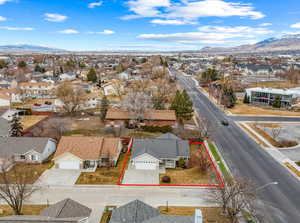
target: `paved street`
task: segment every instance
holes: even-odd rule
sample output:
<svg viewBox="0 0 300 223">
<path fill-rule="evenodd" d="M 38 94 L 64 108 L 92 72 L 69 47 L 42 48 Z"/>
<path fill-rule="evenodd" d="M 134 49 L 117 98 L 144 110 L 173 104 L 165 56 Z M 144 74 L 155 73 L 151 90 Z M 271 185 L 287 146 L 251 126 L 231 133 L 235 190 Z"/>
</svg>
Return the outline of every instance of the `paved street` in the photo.
<svg viewBox="0 0 300 223">
<path fill-rule="evenodd" d="M 299 222 L 300 216 L 300 185 L 299 181 L 277 162 L 235 124 L 235 118 L 227 116 L 221 111 L 204 95 L 197 89 L 193 80 L 188 77 L 184 77 L 178 73 L 176 75 L 179 80 L 180 84 L 189 94 L 192 98 L 197 112 L 208 119 L 214 131 L 213 137 L 222 154 L 230 168 L 232 173 L 244 176 L 254 181 L 258 187 L 274 181 L 278 181 L 279 185 L 273 185 L 265 188 L 259 192 L 265 208 L 264 212 L 267 218 L 267 222 L 286 223 L 292 223 Z M 227 119 L 230 125 L 226 127 L 221 125 L 219 121 Z"/>
<path fill-rule="evenodd" d="M 270 116 L 235 116 L 233 115 L 228 117 L 231 117 L 229 118 L 235 121 L 251 121 L 256 122 L 254 121 L 269 122 L 300 122 L 300 117 L 290 117 Z"/>
</svg>

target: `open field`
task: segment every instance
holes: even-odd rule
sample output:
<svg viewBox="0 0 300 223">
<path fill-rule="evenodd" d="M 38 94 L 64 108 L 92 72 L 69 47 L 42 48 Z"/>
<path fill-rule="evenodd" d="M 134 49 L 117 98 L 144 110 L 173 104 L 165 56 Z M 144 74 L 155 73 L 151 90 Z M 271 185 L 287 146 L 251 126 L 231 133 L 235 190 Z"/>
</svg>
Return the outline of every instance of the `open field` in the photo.
<svg viewBox="0 0 300 223">
<path fill-rule="evenodd" d="M 23 215 L 39 215 L 41 211 L 47 207 L 47 205 L 23 205 L 22 212 Z M 14 213 L 12 209 L 7 205 L 0 205 L 0 209 L 4 212 L 1 214 L 0 213 L 0 217 L 11 216 L 9 215 L 14 215 Z"/>
<path fill-rule="evenodd" d="M 274 88 L 291 88 L 300 87 L 300 85 L 298 84 L 294 84 L 288 81 L 270 81 L 270 82 L 268 81 L 264 82 L 260 81 L 260 82 L 250 84 L 248 87 L 250 88 L 257 87 Z"/>
<path fill-rule="evenodd" d="M 269 116 L 267 115 L 274 116 L 300 116 L 300 112 L 297 112 L 282 110 L 275 109 L 270 106 L 258 106 L 250 104 L 245 104 L 239 101 L 235 106 L 235 107 L 227 110 L 230 112 L 236 115 L 254 115 Z"/>
<path fill-rule="evenodd" d="M 81 173 L 81 174 L 77 180 L 76 184 L 101 184 L 116 185 L 120 176 L 123 166 L 123 162 L 125 158 L 126 154 L 121 154 L 116 167 L 113 167 L 109 168 L 105 167 L 97 168 L 95 172 L 89 172 Z"/>
<path fill-rule="evenodd" d="M 197 209 L 201 209 L 204 220 L 203 218 L 203 223 L 211 223 L 215 222 L 222 223 L 228 223 L 230 222 L 228 218 L 222 215 L 221 216 L 221 211 L 222 211 L 220 207 L 181 207 L 169 206 L 168 208 L 165 206 L 160 206 L 159 209 L 161 214 L 171 215 L 188 216 L 194 216 L 196 208 Z"/>
</svg>

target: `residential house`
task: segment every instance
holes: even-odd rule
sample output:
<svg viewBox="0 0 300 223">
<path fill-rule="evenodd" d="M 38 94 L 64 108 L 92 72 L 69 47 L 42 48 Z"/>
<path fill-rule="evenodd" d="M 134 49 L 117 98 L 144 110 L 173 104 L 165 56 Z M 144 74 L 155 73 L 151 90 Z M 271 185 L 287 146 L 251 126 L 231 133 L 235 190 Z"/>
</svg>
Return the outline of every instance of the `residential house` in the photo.
<svg viewBox="0 0 300 223">
<path fill-rule="evenodd" d="M 202 213 L 198 209 L 195 213 L 198 215 L 192 216 L 182 216 L 168 215 L 160 214 L 159 210 L 139 200 L 135 200 L 113 210 L 109 223 L 202 223 Z"/>
<path fill-rule="evenodd" d="M 16 89 L 0 89 L 0 95 L 4 95 L 8 96 L 11 103 L 18 103 L 22 102 L 22 98 L 20 92 L 20 90 Z"/>
<path fill-rule="evenodd" d="M 140 118 L 138 125 L 153 126 L 170 126 L 175 127 L 177 124 L 176 119 L 176 115 L 174 110 L 148 110 L 144 115 L 144 117 Z M 138 118 L 136 117 L 132 117 L 132 116 L 129 111 L 120 109 L 109 109 L 107 112 L 106 116 L 105 121 L 106 126 L 112 126 L 117 127 L 123 125 L 131 124 L 132 120 L 136 120 Z"/>
<path fill-rule="evenodd" d="M 119 96 L 123 91 L 123 87 L 121 83 L 119 82 L 121 81 L 114 80 L 113 81 L 106 83 L 102 85 L 103 92 L 105 96 Z"/>
<path fill-rule="evenodd" d="M 71 81 L 76 79 L 76 74 L 74 73 L 64 73 L 60 75 L 59 78 L 60 81 Z"/>
<path fill-rule="evenodd" d="M 136 169 L 152 170 L 157 169 L 160 167 L 167 168 L 176 168 L 176 164 L 181 158 L 187 161 L 190 157 L 189 148 L 189 144 L 187 140 L 183 140 L 174 135 L 170 133 L 168 133 L 153 139 L 133 139 L 132 146 L 132 153 L 130 162 L 132 167 Z"/>
<path fill-rule="evenodd" d="M 53 92 L 56 87 L 55 84 L 47 82 L 24 82 L 19 84 L 20 89 L 24 98 L 53 98 Z"/>
<path fill-rule="evenodd" d="M 105 166 L 116 166 L 117 162 L 122 149 L 122 144 L 120 138 L 108 138 L 93 136 L 63 136 L 60 140 L 54 158 L 56 168 L 63 169 L 76 169 L 80 170 L 89 169 L 94 169 L 98 167 Z"/>
<path fill-rule="evenodd" d="M 35 216 L 29 215 L 24 215 L 1 217 L 0 222 L 10 223 L 68 223 L 88 223 L 92 210 L 89 208 L 69 198 L 51 205 L 43 210 L 40 214 Z"/>
<path fill-rule="evenodd" d="M 7 95 L 0 93 L 0 108 L 9 108 L 11 104 L 11 98 Z"/>
<path fill-rule="evenodd" d="M 5 169 L 7 169 L 16 162 L 37 163 L 41 163 L 46 160 L 49 156 L 55 152 L 56 148 L 56 142 L 54 139 L 41 137 L 0 137 L 0 166 Z"/>
</svg>

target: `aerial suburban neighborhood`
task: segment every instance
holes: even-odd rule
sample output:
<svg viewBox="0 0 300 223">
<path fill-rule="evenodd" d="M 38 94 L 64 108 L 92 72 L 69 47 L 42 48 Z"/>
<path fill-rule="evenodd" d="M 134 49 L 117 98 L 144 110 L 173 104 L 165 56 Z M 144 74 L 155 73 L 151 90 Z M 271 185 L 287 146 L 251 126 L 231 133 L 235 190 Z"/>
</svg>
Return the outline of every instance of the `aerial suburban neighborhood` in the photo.
<svg viewBox="0 0 300 223">
<path fill-rule="evenodd" d="M 0 222 L 8 223 L 300 223 L 300 38 L 299 3 L 289 0 L 284 3 L 274 2 L 271 8 L 269 4 L 248 0 L 167 0 L 91 1 L 58 0 L 46 1 L 0 0 Z"/>
</svg>

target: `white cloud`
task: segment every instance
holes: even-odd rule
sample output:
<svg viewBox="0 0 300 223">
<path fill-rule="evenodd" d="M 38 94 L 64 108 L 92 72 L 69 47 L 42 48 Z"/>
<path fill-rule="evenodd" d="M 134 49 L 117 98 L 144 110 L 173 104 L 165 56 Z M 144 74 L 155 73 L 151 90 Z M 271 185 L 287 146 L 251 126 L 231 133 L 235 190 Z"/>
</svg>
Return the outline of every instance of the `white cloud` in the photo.
<svg viewBox="0 0 300 223">
<path fill-rule="evenodd" d="M 264 27 L 271 26 L 274 24 L 270 23 L 263 23 L 258 26 Z"/>
<path fill-rule="evenodd" d="M 8 3 L 6 2 L 11 2 L 13 0 L 0 0 L 0 5 L 3 4 Z"/>
<path fill-rule="evenodd" d="M 6 17 L 0 16 L 0 21 L 6 21 L 8 19 Z"/>
<path fill-rule="evenodd" d="M 86 32 L 89 34 L 99 34 L 110 35 L 115 33 L 115 31 L 106 29 L 100 32 Z"/>
<path fill-rule="evenodd" d="M 45 20 L 53 22 L 61 22 L 65 21 L 68 17 L 67 16 L 55 13 L 45 13 L 44 16 L 45 16 Z"/>
<path fill-rule="evenodd" d="M 35 29 L 31 27 L 13 27 L 5 26 L 1 26 L 0 29 L 4 30 L 15 31 L 31 31 Z"/>
<path fill-rule="evenodd" d="M 88 4 L 88 8 L 93 8 L 101 6 L 103 3 L 103 1 L 98 1 L 100 2 L 92 2 Z"/>
<path fill-rule="evenodd" d="M 125 16 L 124 15 L 123 19 L 128 19 L 146 17 L 154 17 L 159 15 L 162 13 L 156 8 L 165 7 L 170 7 L 171 5 L 170 1 L 168 0 L 131 0 L 126 3 L 128 6 L 130 11 L 134 12 L 134 14 Z"/>
<path fill-rule="evenodd" d="M 64 30 L 59 31 L 59 33 L 64 34 L 77 34 L 80 32 L 74 29 L 66 29 Z"/>
<path fill-rule="evenodd" d="M 257 37 L 261 35 L 261 36 L 266 35 L 272 33 L 272 31 L 266 28 L 259 27 L 239 26 L 234 27 L 228 26 L 203 26 L 198 28 L 198 31 L 194 32 L 173 33 L 169 34 L 141 34 L 137 38 L 150 40 L 155 41 L 164 41 L 180 43 L 189 44 L 187 43 L 194 44 L 196 43 L 201 44 L 231 44 L 236 43 L 238 46 L 241 42 L 248 43 L 253 43 Z"/>
<path fill-rule="evenodd" d="M 127 2 L 130 11 L 135 14 L 128 15 L 122 18 L 129 19 L 147 17 L 177 18 L 193 21 L 198 19 L 202 17 L 228 17 L 232 16 L 249 17 L 252 19 L 260 19 L 266 16 L 262 13 L 255 10 L 252 4 L 229 2 L 222 0 L 211 0 L 183 1 L 175 3 L 168 0 L 131 0 Z"/>
<path fill-rule="evenodd" d="M 293 24 L 289 27 L 294 28 L 298 28 L 296 29 L 300 28 L 300 22 Z"/>
<path fill-rule="evenodd" d="M 194 22 L 181 20 L 173 19 L 169 20 L 171 19 L 168 20 L 168 19 L 161 20 L 163 19 L 156 19 L 149 21 L 153 24 L 168 25 L 180 25 L 191 24 L 195 24 Z"/>
</svg>

